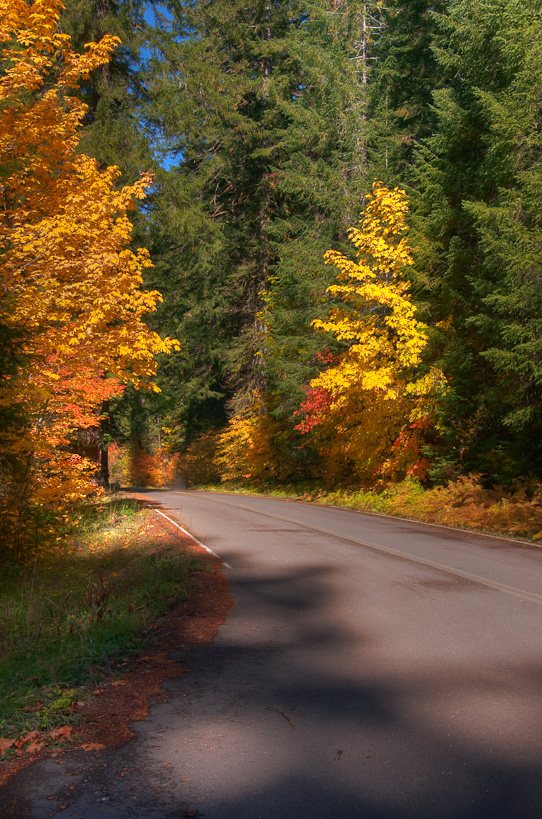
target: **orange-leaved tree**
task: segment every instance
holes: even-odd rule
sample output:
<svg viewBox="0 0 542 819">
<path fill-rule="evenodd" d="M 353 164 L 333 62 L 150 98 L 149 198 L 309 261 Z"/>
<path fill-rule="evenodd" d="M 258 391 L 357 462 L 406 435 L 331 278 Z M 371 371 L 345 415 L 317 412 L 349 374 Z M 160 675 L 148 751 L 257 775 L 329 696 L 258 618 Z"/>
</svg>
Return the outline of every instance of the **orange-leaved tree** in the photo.
<svg viewBox="0 0 542 819">
<path fill-rule="evenodd" d="M 275 477 L 275 461 L 273 447 L 273 423 L 268 413 L 265 400 L 266 396 L 254 389 L 251 403 L 242 411 L 232 417 L 224 431 L 219 435 L 213 462 L 223 481 L 250 481 L 261 482 L 271 477 Z"/>
<path fill-rule="evenodd" d="M 87 108 L 74 94 L 79 82 L 108 61 L 117 39 L 106 35 L 101 42 L 88 44 L 83 55 L 74 54 L 68 37 L 59 28 L 61 0 L 0 0 L 0 323 L 17 341 L 18 368 L 1 375 L 0 407 L 9 418 L 9 409 L 17 406 L 19 423 L 0 431 L 3 458 L 0 468 L 0 509 L 12 542 L 21 536 L 27 515 L 58 509 L 92 491 L 91 475 L 96 465 L 70 449 L 70 440 L 77 431 L 99 424 L 101 402 L 119 393 L 126 382 L 152 389 L 156 353 L 170 351 L 176 342 L 162 339 L 145 325 L 143 316 L 154 309 L 161 295 L 142 289 L 142 271 L 151 264 L 146 249 L 130 249 L 132 226 L 127 213 L 144 194 L 151 178 L 144 176 L 134 185 L 118 188 L 118 168 L 100 169 L 95 161 L 77 152 L 80 126 Z"/>
<path fill-rule="evenodd" d="M 353 260 L 336 251 L 327 251 L 325 261 L 339 269 L 338 280 L 327 291 L 339 305 L 332 308 L 327 319 L 313 321 L 314 328 L 330 332 L 348 345 L 346 351 L 310 383 L 300 414 L 304 418 L 298 425 L 299 431 L 310 436 L 325 458 L 328 479 L 373 481 L 383 477 L 422 476 L 427 465 L 419 450 L 424 430 L 434 422 L 435 401 L 445 388 L 445 378 L 439 369 L 429 367 L 421 376 L 419 369 L 428 338 L 426 326 L 415 317 L 416 309 L 410 298 L 410 283 L 404 274 L 412 262 L 412 254 L 406 239 L 408 206 L 404 192 L 397 188 L 391 190 L 375 181 L 359 226 L 350 228 L 349 237 L 357 252 L 357 259 Z"/>
</svg>

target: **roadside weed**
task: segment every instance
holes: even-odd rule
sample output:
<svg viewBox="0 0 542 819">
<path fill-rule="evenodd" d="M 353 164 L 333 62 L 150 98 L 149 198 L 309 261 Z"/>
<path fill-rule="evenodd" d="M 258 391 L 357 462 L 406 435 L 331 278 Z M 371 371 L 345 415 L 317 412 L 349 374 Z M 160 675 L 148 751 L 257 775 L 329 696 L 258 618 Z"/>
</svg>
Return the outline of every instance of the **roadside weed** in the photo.
<svg viewBox="0 0 542 819">
<path fill-rule="evenodd" d="M 149 526 L 155 514 L 129 499 L 115 500 L 108 498 L 82 509 L 68 545 L 35 559 L 28 566 L 10 563 L 0 567 L 0 737 L 19 736 L 29 731 L 48 731 L 73 721 L 73 706 L 123 661 L 143 646 L 153 622 L 172 605 L 186 598 L 190 585 L 190 572 L 202 566 L 181 549 L 176 538 Z"/>
</svg>

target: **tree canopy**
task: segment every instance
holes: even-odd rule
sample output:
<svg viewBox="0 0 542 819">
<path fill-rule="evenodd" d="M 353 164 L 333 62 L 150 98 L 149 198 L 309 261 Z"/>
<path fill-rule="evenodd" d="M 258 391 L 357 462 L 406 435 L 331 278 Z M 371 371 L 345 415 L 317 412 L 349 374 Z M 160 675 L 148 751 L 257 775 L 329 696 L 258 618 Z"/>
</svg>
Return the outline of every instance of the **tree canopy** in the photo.
<svg viewBox="0 0 542 819">
<path fill-rule="evenodd" d="M 353 0 L 268 0 L 248 5 L 237 0 L 167 0 L 152 5 L 129 0 L 2 2 L 0 139 L 3 205 L 1 223 L 3 289 L 0 297 L 3 381 L 0 411 L 6 443 L 2 472 L 13 476 L 48 435 L 59 461 L 82 464 L 84 430 L 94 428 L 108 401 L 108 430 L 102 422 L 102 441 L 115 440 L 139 458 L 184 451 L 187 465 L 204 456 L 212 474 L 261 480 L 392 481 L 408 473 L 429 484 L 475 471 L 490 485 L 541 473 L 540 225 L 540 7 L 534 0 L 414 0 L 408 3 Z M 155 372 L 160 392 L 140 393 Z M 142 206 L 126 216 L 136 199 Z"/>
<path fill-rule="evenodd" d="M 147 249 L 130 249 L 131 225 L 127 214 L 151 182 L 148 176 L 125 188 L 116 187 L 119 171 L 114 167 L 99 169 L 97 161 L 77 152 L 81 122 L 87 106 L 74 95 L 80 80 L 107 63 L 117 40 L 108 35 L 79 55 L 71 49 L 69 37 L 59 31 L 60 1 L 52 0 L 31 4 L 2 0 L 0 7 L 0 39 L 2 70 L 0 81 L 0 165 L 2 169 L 2 205 L 0 216 L 3 322 L 22 364 L 3 374 L 1 402 L 5 413 L 17 406 L 19 423 L 2 429 L 4 468 L 1 502 L 13 536 L 19 536 L 23 500 L 38 508 L 60 507 L 91 490 L 92 461 L 69 446 L 71 438 L 98 424 L 102 402 L 120 392 L 127 381 L 139 387 L 152 387 L 156 354 L 170 351 L 174 342 L 162 339 L 143 322 L 143 315 L 155 309 L 160 293 L 142 289 L 143 271 L 151 265 Z"/>
</svg>

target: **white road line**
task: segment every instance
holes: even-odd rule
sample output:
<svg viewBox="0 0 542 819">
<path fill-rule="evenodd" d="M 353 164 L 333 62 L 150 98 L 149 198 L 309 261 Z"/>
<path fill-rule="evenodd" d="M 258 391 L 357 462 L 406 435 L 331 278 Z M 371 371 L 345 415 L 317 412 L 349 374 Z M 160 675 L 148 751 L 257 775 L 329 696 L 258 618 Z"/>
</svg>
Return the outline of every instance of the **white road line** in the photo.
<svg viewBox="0 0 542 819">
<path fill-rule="evenodd" d="M 490 539 L 542 549 L 542 544 L 530 541 L 492 533 L 478 531 L 474 529 L 456 527 L 402 516 L 365 510 L 353 507 L 341 506 L 313 501 L 304 501 L 294 498 L 285 498 L 247 493 L 246 496 L 264 499 L 280 500 L 287 503 L 322 508 L 329 508 L 341 511 L 348 511 L 356 514 L 380 518 L 392 521 L 402 521 L 424 527 L 428 527 L 450 531 L 465 535 L 471 535 L 475 537 Z M 212 490 L 201 490 L 213 494 L 221 494 Z M 176 490 L 181 494 L 189 494 L 184 490 Z M 239 498 L 245 496 L 241 494 Z"/>
<path fill-rule="evenodd" d="M 437 561 L 431 560 L 403 551 L 362 539 L 345 535 L 341 535 L 331 530 L 315 526 L 304 522 L 237 503 L 233 503 L 228 500 L 214 498 L 215 502 L 241 509 L 260 515 L 296 525 L 301 528 L 312 530 L 338 539 L 347 542 L 422 565 L 430 567 L 449 574 L 455 575 L 518 598 L 542 604 L 542 595 L 502 583 Z"/>
<path fill-rule="evenodd" d="M 195 542 L 195 543 L 201 547 L 210 554 L 218 558 L 226 568 L 231 569 L 232 567 L 225 561 L 215 552 L 210 548 L 203 543 L 184 528 L 178 524 L 172 519 L 159 510 L 152 506 L 153 511 L 162 516 Z"/>
</svg>

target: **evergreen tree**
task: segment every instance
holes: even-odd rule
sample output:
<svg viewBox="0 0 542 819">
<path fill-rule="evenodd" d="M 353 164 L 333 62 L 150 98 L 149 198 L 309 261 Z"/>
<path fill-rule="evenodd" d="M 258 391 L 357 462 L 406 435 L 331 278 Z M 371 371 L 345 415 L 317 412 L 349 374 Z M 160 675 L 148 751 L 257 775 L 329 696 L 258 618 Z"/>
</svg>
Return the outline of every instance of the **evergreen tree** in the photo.
<svg viewBox="0 0 542 819">
<path fill-rule="evenodd" d="M 290 413 L 296 392 L 314 371 L 314 353 L 320 343 L 311 332 L 312 306 L 330 281 L 321 261 L 325 249 L 338 242 L 353 219 L 367 175 L 362 116 L 368 61 L 367 2 L 336 2 L 331 9 L 315 2 L 308 8 L 295 0 L 270 0 L 247 7 L 238 0 L 167 4 L 173 19 L 172 31 L 156 37 L 149 90 L 156 100 L 156 122 L 181 160 L 156 213 L 159 287 L 168 295 L 169 331 L 180 337 L 184 350 L 168 364 L 167 382 L 183 380 L 181 389 L 175 388 L 181 420 L 188 425 L 187 440 L 211 422 L 223 422 L 226 402 L 234 412 L 251 402 L 253 390 L 280 391 L 277 403 Z"/>
<path fill-rule="evenodd" d="M 412 166 L 415 162 L 416 148 L 420 141 L 430 136 L 437 124 L 432 101 L 433 92 L 440 86 L 444 71 L 436 60 L 433 49 L 435 35 L 438 30 L 437 20 L 446 10 L 447 0 L 409 0 L 408 4 L 400 0 L 390 0 L 381 9 L 381 31 L 376 52 L 375 71 L 370 87 L 369 115 L 371 122 L 370 145 L 370 159 L 376 175 L 383 180 L 405 185 L 413 183 Z"/>
<path fill-rule="evenodd" d="M 348 227 L 356 218 L 362 205 L 364 192 L 372 179 L 367 153 L 369 122 L 367 117 L 369 85 L 376 42 L 380 31 L 379 3 L 338 1 L 330 8 L 317 3 L 311 5 L 305 23 L 297 33 L 294 45 L 303 77 L 302 89 L 289 106 L 289 125 L 285 137 L 286 159 L 281 174 L 281 185 L 285 198 L 285 206 L 294 217 L 275 220 L 274 231 L 277 259 L 266 296 L 268 302 L 265 310 L 266 336 L 264 356 L 270 391 L 275 391 L 282 411 L 290 414 L 299 404 L 302 387 L 314 373 L 318 360 L 315 356 L 324 343 L 309 330 L 312 320 L 326 311 L 322 296 L 330 280 L 329 271 L 323 269 L 323 255 L 329 246 L 345 248 Z M 312 145 L 306 140 L 309 133 L 312 137 Z"/>
<path fill-rule="evenodd" d="M 143 217 L 137 221 L 138 237 L 151 248 L 155 267 L 147 284 L 163 292 L 165 303 L 153 320 L 154 327 L 181 339 L 182 350 L 164 362 L 159 375 L 163 393 L 143 401 L 133 391 L 126 394 L 111 433 L 134 439 L 138 446 L 159 435 L 162 419 L 182 445 L 255 403 L 273 419 L 270 426 L 291 443 L 284 457 L 296 458 L 291 419 L 303 396 L 302 388 L 322 367 L 321 348 L 343 349 L 333 337 L 329 342 L 309 329 L 312 321 L 328 312 L 323 295 L 333 276 L 321 260 L 326 249 L 347 250 L 347 227 L 355 221 L 374 178 L 407 188 L 413 206 L 411 241 L 416 248 L 413 290 L 430 326 L 440 323 L 440 332 L 430 331 L 429 354 L 450 378 L 450 390 L 442 404 L 443 462 L 503 479 L 519 471 L 542 470 L 530 442 L 540 435 L 541 352 L 539 345 L 540 154 L 538 85 L 541 71 L 539 3 L 534 0 L 390 0 L 385 5 L 378 0 L 260 0 L 248 6 L 239 0 L 172 0 L 154 4 L 156 25 L 150 28 L 143 19 L 144 0 L 67 0 L 62 22 L 78 49 L 107 31 L 123 40 L 110 66 L 85 83 L 82 92 L 89 107 L 84 150 L 106 163 L 119 165 L 128 179 L 154 166 L 156 180 Z M 167 170 L 155 163 L 161 148 L 169 158 Z M 139 50 L 146 42 L 152 57 L 142 61 Z"/>
<path fill-rule="evenodd" d="M 81 151 L 96 158 L 105 165 L 118 165 L 123 173 L 123 181 L 132 182 L 143 172 L 152 170 L 154 162 L 150 135 L 145 127 L 143 107 L 146 101 L 146 92 L 143 84 L 141 50 L 146 41 L 146 26 L 143 16 L 146 0 L 65 0 L 65 8 L 61 17 L 61 29 L 69 34 L 75 51 L 83 54 L 85 43 L 98 41 L 106 34 L 117 36 L 121 40 L 110 62 L 82 83 L 80 95 L 89 108 L 84 124 L 85 134 L 80 147 Z"/>
<path fill-rule="evenodd" d="M 433 133 L 416 152 L 414 170 L 417 177 L 417 194 L 414 200 L 414 242 L 420 249 L 417 259 L 421 277 L 427 270 L 428 302 L 433 321 L 441 321 L 446 331 L 434 340 L 433 355 L 440 357 L 451 386 L 443 410 L 443 423 L 448 439 L 447 459 L 452 458 L 463 471 L 482 471 L 491 479 L 506 480 L 517 467 L 508 460 L 512 439 L 503 422 L 499 376 L 494 369 L 495 356 L 487 351 L 495 346 L 494 325 L 488 321 L 492 291 L 499 287 L 508 274 L 494 265 L 491 270 L 486 263 L 487 242 L 482 242 L 478 228 L 483 206 L 498 202 L 500 190 L 514 187 L 513 163 L 499 136 L 487 101 L 507 95 L 522 65 L 521 45 L 523 29 L 533 10 L 515 0 L 456 0 L 450 3 L 448 15 L 435 15 L 440 31 L 435 38 L 434 52 L 445 81 L 432 94 L 437 123 Z"/>
<path fill-rule="evenodd" d="M 512 433 L 506 454 L 513 471 L 542 473 L 542 451 L 540 444 L 542 429 L 542 259 L 540 253 L 542 245 L 542 141 L 539 125 L 542 110 L 539 91 L 539 80 L 542 73 L 542 48 L 540 42 L 542 23 L 539 2 L 509 2 L 506 11 L 506 26 L 501 35 L 503 61 L 509 68 L 511 79 L 503 90 L 479 90 L 479 99 L 489 124 L 488 163 L 493 168 L 499 168 L 499 188 L 489 201 L 467 203 L 464 208 L 474 221 L 482 250 L 484 275 L 476 288 L 486 311 L 473 318 L 471 324 L 488 342 L 481 355 L 493 366 L 497 376 L 495 391 L 502 408 L 504 426 Z"/>
</svg>

